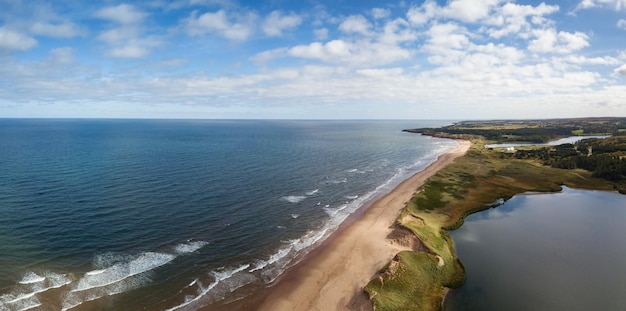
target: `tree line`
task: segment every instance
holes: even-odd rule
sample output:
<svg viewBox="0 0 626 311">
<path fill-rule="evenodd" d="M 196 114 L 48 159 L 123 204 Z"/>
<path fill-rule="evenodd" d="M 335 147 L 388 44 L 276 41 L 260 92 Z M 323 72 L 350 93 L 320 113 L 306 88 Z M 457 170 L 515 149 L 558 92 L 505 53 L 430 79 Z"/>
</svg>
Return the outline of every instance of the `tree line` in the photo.
<svg viewBox="0 0 626 311">
<path fill-rule="evenodd" d="M 615 182 L 626 181 L 626 136 L 617 136 L 604 139 L 589 139 L 583 140 L 575 144 L 565 144 L 553 147 L 546 147 L 535 149 L 518 150 L 510 156 L 520 159 L 537 159 L 542 161 L 544 165 L 548 165 L 556 168 L 569 169 L 584 169 L 592 172 L 592 176 Z"/>
</svg>

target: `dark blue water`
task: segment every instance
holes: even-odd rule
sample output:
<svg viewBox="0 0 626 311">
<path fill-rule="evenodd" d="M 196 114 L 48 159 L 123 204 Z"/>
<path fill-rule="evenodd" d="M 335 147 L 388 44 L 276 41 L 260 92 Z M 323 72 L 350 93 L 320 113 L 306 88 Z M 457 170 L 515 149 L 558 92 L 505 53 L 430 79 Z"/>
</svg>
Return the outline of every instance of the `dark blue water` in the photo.
<svg viewBox="0 0 626 311">
<path fill-rule="evenodd" d="M 554 194 L 519 195 L 497 208 L 471 215 L 459 230 L 452 232 L 458 255 L 467 269 L 467 281 L 461 288 L 451 291 L 446 300 L 445 311 L 552 310 L 585 311 L 590 310 L 626 310 L 626 228 L 626 196 L 611 192 L 587 191 L 564 188 L 563 192 Z"/>
<path fill-rule="evenodd" d="M 455 146 L 456 142 L 400 132 L 405 128 L 442 125 L 446 122 L 404 121 L 196 121 L 132 120 L 5 120 L 0 124 L 0 310 L 29 310 L 190 309 L 249 296 L 267 285 L 335 230 L 348 215 L 433 161 L 438 155 Z"/>
</svg>

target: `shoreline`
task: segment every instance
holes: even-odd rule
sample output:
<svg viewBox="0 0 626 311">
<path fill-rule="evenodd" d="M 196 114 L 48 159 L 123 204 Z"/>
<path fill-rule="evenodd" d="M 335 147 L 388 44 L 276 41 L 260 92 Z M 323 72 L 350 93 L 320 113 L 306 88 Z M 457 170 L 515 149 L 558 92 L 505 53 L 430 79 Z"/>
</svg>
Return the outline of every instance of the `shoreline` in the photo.
<svg viewBox="0 0 626 311">
<path fill-rule="evenodd" d="M 439 156 L 436 161 L 402 182 L 387 194 L 377 199 L 356 219 L 337 232 L 321 246 L 309 254 L 306 258 L 286 272 L 284 276 L 248 305 L 248 309 L 261 310 L 333 310 L 338 309 L 361 310 L 372 310 L 372 305 L 363 289 L 379 270 L 390 261 L 400 251 L 413 249 L 405 243 L 393 243 L 389 236 L 393 230 L 393 226 L 401 211 L 419 188 L 433 175 L 459 157 L 465 154 L 471 145 L 469 141 L 459 140 L 459 146 Z"/>
</svg>

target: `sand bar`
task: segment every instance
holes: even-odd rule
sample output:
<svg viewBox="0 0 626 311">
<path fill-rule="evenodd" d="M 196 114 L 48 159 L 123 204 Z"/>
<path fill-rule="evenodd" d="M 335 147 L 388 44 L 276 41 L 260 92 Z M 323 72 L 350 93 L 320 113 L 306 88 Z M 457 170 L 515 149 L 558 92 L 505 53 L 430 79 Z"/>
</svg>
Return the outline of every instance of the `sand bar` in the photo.
<svg viewBox="0 0 626 311">
<path fill-rule="evenodd" d="M 399 252 L 408 248 L 392 242 L 387 238 L 392 230 L 392 226 L 405 204 L 425 181 L 456 158 L 465 154 L 471 145 L 470 141 L 459 141 L 458 147 L 442 155 L 424 170 L 415 174 L 370 206 L 361 218 L 351 224 L 336 236 L 322 249 L 290 271 L 290 277 L 280 280 L 269 292 L 259 306 L 258 310 L 276 311 L 276 310 L 371 310 L 371 304 L 363 292 L 363 288 L 377 272 Z"/>
</svg>

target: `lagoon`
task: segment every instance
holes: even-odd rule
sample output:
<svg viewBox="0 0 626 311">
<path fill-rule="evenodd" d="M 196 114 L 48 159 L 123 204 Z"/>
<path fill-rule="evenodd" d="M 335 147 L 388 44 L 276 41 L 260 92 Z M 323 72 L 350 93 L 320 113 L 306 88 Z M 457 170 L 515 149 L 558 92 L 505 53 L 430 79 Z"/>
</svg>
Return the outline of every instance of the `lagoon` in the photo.
<svg viewBox="0 0 626 311">
<path fill-rule="evenodd" d="M 470 215 L 461 228 L 451 233 L 459 256 L 466 268 L 467 278 L 465 285 L 450 292 L 445 301 L 444 311 L 547 310 L 626 310 L 626 227 L 626 196 L 611 192 L 577 190 L 564 187 L 562 192 L 553 194 L 528 194 L 516 196 L 497 208 Z"/>
<path fill-rule="evenodd" d="M 611 136 L 571 136 L 569 137 L 563 138 L 545 143 L 525 143 L 521 142 L 517 143 L 490 144 L 485 145 L 485 148 L 507 148 L 511 147 L 532 146 L 557 146 L 563 144 L 573 144 L 582 140 L 587 139 L 603 139 Z"/>
</svg>

